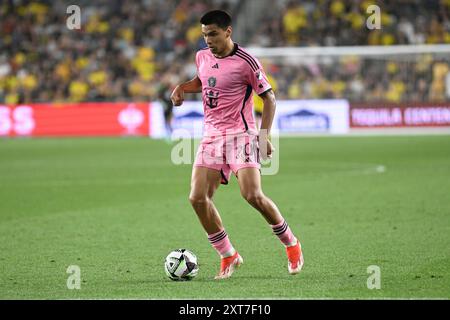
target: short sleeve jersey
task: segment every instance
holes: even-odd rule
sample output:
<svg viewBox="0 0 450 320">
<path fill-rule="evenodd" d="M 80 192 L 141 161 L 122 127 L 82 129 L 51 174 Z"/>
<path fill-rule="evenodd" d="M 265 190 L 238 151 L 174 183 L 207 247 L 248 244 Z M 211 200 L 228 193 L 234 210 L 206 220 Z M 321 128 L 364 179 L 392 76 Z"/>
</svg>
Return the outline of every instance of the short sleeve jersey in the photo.
<svg viewBox="0 0 450 320">
<path fill-rule="evenodd" d="M 244 132 L 253 133 L 257 133 L 253 112 L 253 103 L 252 94 L 254 90 L 259 95 L 271 89 L 270 85 L 261 65 L 258 60 L 235 43 L 233 51 L 227 57 L 219 58 L 215 57 L 208 48 L 203 49 L 198 51 L 196 55 L 196 63 L 198 76 L 202 84 L 202 97 L 204 112 L 204 135 L 209 136 L 224 133 L 240 133 Z"/>
</svg>

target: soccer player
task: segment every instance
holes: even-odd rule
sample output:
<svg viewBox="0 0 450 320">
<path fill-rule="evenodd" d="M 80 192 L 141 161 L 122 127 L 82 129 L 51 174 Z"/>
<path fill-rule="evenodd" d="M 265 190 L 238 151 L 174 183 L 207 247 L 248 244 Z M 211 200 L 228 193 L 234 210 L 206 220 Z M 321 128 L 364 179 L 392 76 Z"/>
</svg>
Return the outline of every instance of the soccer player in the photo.
<svg viewBox="0 0 450 320">
<path fill-rule="evenodd" d="M 197 77 L 179 85 L 173 91 L 171 97 L 174 106 L 180 106 L 183 102 L 185 93 L 202 93 L 204 112 L 204 136 L 198 149 L 192 172 L 191 189 L 189 199 L 202 225 L 208 236 L 208 240 L 221 257 L 220 273 L 214 278 L 223 279 L 230 277 L 236 268 L 244 261 L 233 246 L 225 230 L 219 213 L 212 200 L 213 196 L 220 184 L 227 184 L 232 170 L 237 178 L 242 197 L 252 206 L 259 211 L 286 248 L 289 274 L 297 274 L 303 266 L 303 256 L 300 243 L 296 238 L 274 202 L 263 193 L 261 186 L 259 155 L 259 146 L 267 151 L 261 153 L 262 158 L 271 157 L 273 148 L 269 138 L 276 105 L 275 96 L 259 61 L 231 39 L 232 30 L 230 14 L 220 10 L 207 12 L 200 20 L 202 32 L 207 47 L 196 53 Z M 261 97 L 264 105 L 260 130 L 256 129 L 253 113 L 253 102 L 251 98 L 253 90 Z"/>
</svg>

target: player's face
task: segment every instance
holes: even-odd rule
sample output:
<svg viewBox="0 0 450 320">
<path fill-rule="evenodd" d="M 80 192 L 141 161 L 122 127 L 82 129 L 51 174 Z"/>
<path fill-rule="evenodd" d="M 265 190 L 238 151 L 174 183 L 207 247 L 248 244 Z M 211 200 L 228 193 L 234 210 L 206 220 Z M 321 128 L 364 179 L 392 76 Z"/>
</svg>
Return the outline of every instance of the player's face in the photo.
<svg viewBox="0 0 450 320">
<path fill-rule="evenodd" d="M 202 34 L 207 45 L 213 54 L 219 55 L 226 50 L 227 42 L 231 35 L 231 26 L 227 27 L 225 30 L 219 27 L 215 24 L 207 25 L 202 25 Z"/>
</svg>

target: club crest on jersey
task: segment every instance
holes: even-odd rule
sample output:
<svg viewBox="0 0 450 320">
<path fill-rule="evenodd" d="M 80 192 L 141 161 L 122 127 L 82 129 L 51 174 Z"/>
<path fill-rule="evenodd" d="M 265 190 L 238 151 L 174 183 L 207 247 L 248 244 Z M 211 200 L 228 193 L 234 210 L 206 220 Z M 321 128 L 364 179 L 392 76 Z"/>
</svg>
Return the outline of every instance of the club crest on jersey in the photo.
<svg viewBox="0 0 450 320">
<path fill-rule="evenodd" d="M 216 78 L 214 77 L 210 77 L 208 80 L 208 85 L 211 87 L 215 87 L 216 85 Z"/>
<path fill-rule="evenodd" d="M 205 103 L 208 107 L 212 109 L 218 106 L 218 102 L 219 92 L 217 91 L 210 90 L 206 90 L 205 93 L 204 97 Z"/>
</svg>

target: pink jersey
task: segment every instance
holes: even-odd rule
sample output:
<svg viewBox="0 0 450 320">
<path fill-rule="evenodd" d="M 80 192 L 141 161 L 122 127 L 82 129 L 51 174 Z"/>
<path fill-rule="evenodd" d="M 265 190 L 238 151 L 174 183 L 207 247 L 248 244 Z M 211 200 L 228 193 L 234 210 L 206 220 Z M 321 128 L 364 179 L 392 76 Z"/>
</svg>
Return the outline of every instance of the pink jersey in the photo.
<svg viewBox="0 0 450 320">
<path fill-rule="evenodd" d="M 261 65 L 257 59 L 241 48 L 235 43 L 234 48 L 231 54 L 223 58 L 216 58 L 208 48 L 203 49 L 198 51 L 196 55 L 196 61 L 198 76 L 202 83 L 202 96 L 204 111 L 204 136 L 212 136 L 217 134 L 230 133 L 244 133 L 242 132 L 257 133 L 253 113 L 253 105 L 252 92 L 254 91 L 259 95 L 271 89 L 271 87 Z"/>
</svg>

